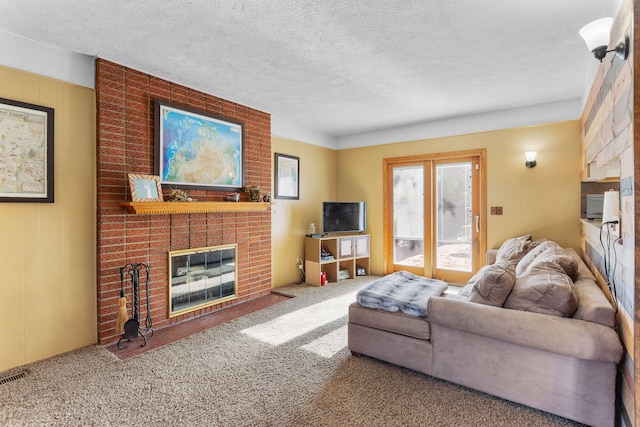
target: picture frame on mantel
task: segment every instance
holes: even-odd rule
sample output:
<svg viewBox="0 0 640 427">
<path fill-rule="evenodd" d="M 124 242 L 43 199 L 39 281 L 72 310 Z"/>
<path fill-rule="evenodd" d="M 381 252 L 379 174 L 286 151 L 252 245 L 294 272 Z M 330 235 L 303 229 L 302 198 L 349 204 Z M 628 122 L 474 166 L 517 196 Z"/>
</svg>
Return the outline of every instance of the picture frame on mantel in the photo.
<svg viewBox="0 0 640 427">
<path fill-rule="evenodd" d="M 299 200 L 299 194 L 300 182 L 299 178 L 300 170 L 300 161 L 299 157 L 279 153 L 275 153 L 275 179 L 274 186 L 276 199 L 282 199 Z"/>
<path fill-rule="evenodd" d="M 37 203 L 54 203 L 54 108 L 47 107 L 3 98 L 0 98 L 0 165 L 0 202 Z"/>
<path fill-rule="evenodd" d="M 176 188 L 231 191 L 242 191 L 244 187 L 244 123 L 172 103 L 156 99 L 154 103 L 154 127 L 155 131 L 154 142 L 155 150 L 154 173 L 160 177 L 160 183 Z"/>
<path fill-rule="evenodd" d="M 130 174 L 128 175 L 132 199 L 133 202 L 163 202 L 163 195 L 159 176 L 138 174 Z"/>
</svg>

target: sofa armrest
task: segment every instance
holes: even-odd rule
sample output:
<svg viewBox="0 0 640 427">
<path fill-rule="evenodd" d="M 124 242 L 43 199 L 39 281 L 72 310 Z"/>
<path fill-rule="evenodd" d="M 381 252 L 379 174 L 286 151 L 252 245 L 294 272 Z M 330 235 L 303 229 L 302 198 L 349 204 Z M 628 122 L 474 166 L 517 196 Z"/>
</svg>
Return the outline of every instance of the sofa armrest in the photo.
<svg viewBox="0 0 640 427">
<path fill-rule="evenodd" d="M 570 318 L 562 318 L 543 314 L 513 310 L 485 305 L 445 297 L 431 297 L 428 303 L 427 316 L 430 325 L 440 325 L 469 333 L 544 351 L 561 354 L 581 359 L 612 363 L 618 363 L 622 356 L 623 350 L 618 336 L 614 329 L 596 323 Z"/>
<path fill-rule="evenodd" d="M 498 249 L 491 249 L 486 252 L 486 265 L 490 265 L 495 263 L 498 251 Z"/>
</svg>

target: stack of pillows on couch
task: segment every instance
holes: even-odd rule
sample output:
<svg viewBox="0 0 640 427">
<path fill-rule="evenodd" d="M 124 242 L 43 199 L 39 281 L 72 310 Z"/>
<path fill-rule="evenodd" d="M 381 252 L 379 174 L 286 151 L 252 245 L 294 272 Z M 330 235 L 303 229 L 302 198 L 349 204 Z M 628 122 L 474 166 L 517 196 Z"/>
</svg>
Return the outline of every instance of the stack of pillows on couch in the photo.
<svg viewBox="0 0 640 427">
<path fill-rule="evenodd" d="M 573 284 L 579 267 L 571 253 L 550 240 L 532 241 L 530 235 L 507 239 L 497 251 L 495 263 L 486 265 L 474 275 L 459 293 L 457 298 L 472 302 L 518 310 L 534 312 L 563 317 L 571 317 L 578 307 L 578 297 Z"/>
</svg>

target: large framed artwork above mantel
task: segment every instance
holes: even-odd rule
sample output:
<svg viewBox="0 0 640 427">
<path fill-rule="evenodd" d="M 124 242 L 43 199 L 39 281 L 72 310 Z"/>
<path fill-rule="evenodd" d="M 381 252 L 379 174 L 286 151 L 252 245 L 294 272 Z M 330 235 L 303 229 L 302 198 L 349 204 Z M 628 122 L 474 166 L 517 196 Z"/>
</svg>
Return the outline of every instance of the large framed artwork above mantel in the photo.
<svg viewBox="0 0 640 427">
<path fill-rule="evenodd" d="M 225 118 L 201 111 L 155 99 L 155 162 L 155 175 L 160 176 L 161 184 L 181 188 L 210 190 L 241 191 L 244 187 L 244 124 L 238 121 Z"/>
</svg>

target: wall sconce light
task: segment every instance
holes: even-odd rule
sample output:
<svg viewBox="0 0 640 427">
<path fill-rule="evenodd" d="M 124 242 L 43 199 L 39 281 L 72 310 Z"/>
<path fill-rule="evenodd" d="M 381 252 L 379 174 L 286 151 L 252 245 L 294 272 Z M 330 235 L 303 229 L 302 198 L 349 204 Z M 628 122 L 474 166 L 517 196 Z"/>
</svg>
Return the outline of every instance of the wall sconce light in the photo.
<svg viewBox="0 0 640 427">
<path fill-rule="evenodd" d="M 527 151 L 529 152 L 525 152 L 526 162 L 525 164 L 527 168 L 531 168 L 535 167 L 537 163 L 535 159 L 537 154 L 537 152 L 533 151 Z"/>
<path fill-rule="evenodd" d="M 610 34 L 613 21 L 612 17 L 606 17 L 594 21 L 586 25 L 579 30 L 579 34 L 585 41 L 589 50 L 594 54 L 595 58 L 601 62 L 608 52 L 614 52 L 623 60 L 627 59 L 629 51 L 629 37 L 625 36 L 623 40 L 613 50 L 607 50 L 610 39 Z"/>
</svg>

